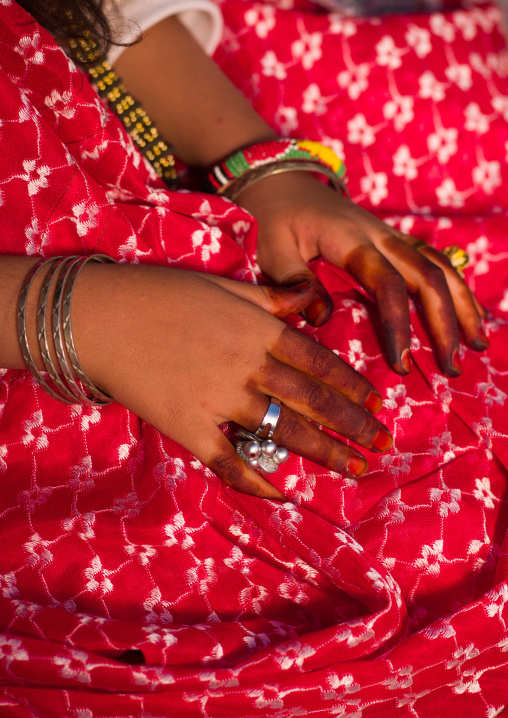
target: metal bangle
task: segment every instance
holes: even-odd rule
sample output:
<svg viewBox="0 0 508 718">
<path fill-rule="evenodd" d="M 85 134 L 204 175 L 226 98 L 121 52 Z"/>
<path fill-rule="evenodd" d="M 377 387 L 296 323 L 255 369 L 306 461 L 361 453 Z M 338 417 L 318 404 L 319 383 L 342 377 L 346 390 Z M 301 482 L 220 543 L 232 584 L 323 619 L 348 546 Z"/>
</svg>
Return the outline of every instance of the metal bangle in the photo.
<svg viewBox="0 0 508 718">
<path fill-rule="evenodd" d="M 326 177 L 331 185 L 345 196 L 350 197 L 349 191 L 344 181 L 338 177 L 332 169 L 323 164 L 309 160 L 280 160 L 253 168 L 248 170 L 238 178 L 235 178 L 217 190 L 215 194 L 225 196 L 233 201 L 235 201 L 239 194 L 248 187 L 265 177 L 295 171 L 302 171 L 320 174 Z"/>
<path fill-rule="evenodd" d="M 57 400 L 67 403 L 71 403 L 63 396 L 54 390 L 43 378 L 36 365 L 29 346 L 26 317 L 28 298 L 29 293 L 35 278 L 45 266 L 61 258 L 41 259 L 34 265 L 25 278 L 19 296 L 17 316 L 18 335 L 21 351 L 25 362 L 34 380 L 44 391 Z"/>
<path fill-rule="evenodd" d="M 73 290 L 79 274 L 85 265 L 90 261 L 102 263 L 116 263 L 111 257 L 101 254 L 96 254 L 91 256 L 84 258 L 78 263 L 73 264 L 69 270 L 68 277 L 64 285 L 62 298 L 60 304 L 60 320 L 64 338 L 65 346 L 70 362 L 71 367 L 78 378 L 93 398 L 93 403 L 99 405 L 104 405 L 112 403 L 114 399 L 100 390 L 90 379 L 83 368 L 76 351 L 72 329 L 71 313 Z"/>
<path fill-rule="evenodd" d="M 40 291 L 37 314 L 38 341 L 41 354 L 46 370 L 54 384 L 61 393 L 62 396 L 60 400 L 70 404 L 76 404 L 76 399 L 74 394 L 60 377 L 58 370 L 53 361 L 51 356 L 47 333 L 47 327 L 49 315 L 48 308 L 48 295 L 58 269 L 63 272 L 69 263 L 75 261 L 78 257 L 77 255 L 69 257 L 60 257 L 47 274 Z"/>
</svg>

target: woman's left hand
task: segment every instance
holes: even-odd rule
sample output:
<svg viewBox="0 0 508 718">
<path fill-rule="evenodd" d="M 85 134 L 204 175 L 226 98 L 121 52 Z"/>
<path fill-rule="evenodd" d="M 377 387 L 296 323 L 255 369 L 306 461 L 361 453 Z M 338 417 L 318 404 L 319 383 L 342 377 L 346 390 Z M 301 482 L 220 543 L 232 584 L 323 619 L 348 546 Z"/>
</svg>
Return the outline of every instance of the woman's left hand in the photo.
<svg viewBox="0 0 508 718">
<path fill-rule="evenodd" d="M 430 247 L 416 249 L 412 246 L 417 240 L 389 226 L 307 173 L 293 172 L 265 178 L 245 189 L 236 200 L 257 218 L 259 228 L 257 258 L 260 267 L 266 276 L 278 284 L 289 285 L 313 277 L 307 265 L 310 260 L 320 256 L 349 272 L 375 298 L 385 339 L 390 364 L 398 374 L 410 372 L 410 327 L 408 293 L 419 299 L 434 345 L 439 366 L 445 375 L 456 376 L 461 373 L 459 354 L 459 325 L 469 347 L 481 351 L 488 347 L 488 343 L 482 327 L 481 308 L 463 280 L 444 255 Z M 303 315 L 312 326 L 320 326 L 329 319 L 333 307 L 331 297 L 315 278 L 316 298 L 306 309 Z"/>
</svg>

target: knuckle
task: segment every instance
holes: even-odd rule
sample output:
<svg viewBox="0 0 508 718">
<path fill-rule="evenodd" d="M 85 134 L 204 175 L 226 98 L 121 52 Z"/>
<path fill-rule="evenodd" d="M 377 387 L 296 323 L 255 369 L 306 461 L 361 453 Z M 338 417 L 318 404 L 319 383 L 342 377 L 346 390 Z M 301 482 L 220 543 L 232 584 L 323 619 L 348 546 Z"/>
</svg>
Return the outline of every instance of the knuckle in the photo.
<svg viewBox="0 0 508 718">
<path fill-rule="evenodd" d="M 330 411 L 331 401 L 330 393 L 316 383 L 312 382 L 306 386 L 304 393 L 306 402 L 309 408 L 315 413 L 319 415 L 323 415 Z"/>
<path fill-rule="evenodd" d="M 429 262 L 423 273 L 423 276 L 425 281 L 429 287 L 437 289 L 442 287 L 446 282 L 445 274 L 442 268 L 435 264 L 431 262 Z"/>
<path fill-rule="evenodd" d="M 355 439 L 360 439 L 365 440 L 378 430 L 376 429 L 377 422 L 366 411 L 356 408 L 351 407 L 350 409 L 343 412 L 342 417 L 344 430 L 340 432 L 345 436 Z"/>
<path fill-rule="evenodd" d="M 316 343 L 316 345 L 309 352 L 309 369 L 312 375 L 321 379 L 326 378 L 332 372 L 335 362 L 334 355 L 325 347 Z"/>
<path fill-rule="evenodd" d="M 215 456 L 209 464 L 209 468 L 221 479 L 226 479 L 229 483 L 237 485 L 244 479 L 244 473 L 240 462 L 234 454 L 225 452 Z"/>
</svg>

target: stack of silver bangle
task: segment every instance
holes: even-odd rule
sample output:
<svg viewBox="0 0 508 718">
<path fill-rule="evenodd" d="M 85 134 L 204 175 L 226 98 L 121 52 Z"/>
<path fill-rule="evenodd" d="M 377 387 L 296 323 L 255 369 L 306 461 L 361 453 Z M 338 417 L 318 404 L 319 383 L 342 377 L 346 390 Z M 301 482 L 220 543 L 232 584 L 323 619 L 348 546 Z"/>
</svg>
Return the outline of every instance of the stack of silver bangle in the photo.
<svg viewBox="0 0 508 718">
<path fill-rule="evenodd" d="M 102 263 L 116 261 L 106 255 L 96 254 L 88 256 L 53 257 L 47 260 L 42 259 L 34 265 L 24 280 L 19 297 L 17 317 L 19 342 L 24 360 L 35 381 L 52 397 L 67 404 L 96 405 L 105 405 L 114 401 L 111 397 L 100 390 L 85 373 L 77 355 L 72 329 L 71 315 L 72 297 L 76 281 L 81 270 L 90 261 Z M 52 385 L 45 379 L 37 367 L 29 344 L 27 326 L 27 313 L 28 297 L 34 281 L 38 274 L 46 269 L 50 266 L 42 285 L 37 306 L 37 334 L 39 347 L 46 373 L 51 381 Z M 57 366 L 51 355 L 47 326 L 51 326 L 51 335 L 57 359 Z M 48 299 L 54 284 L 55 289 L 51 306 Z"/>
</svg>

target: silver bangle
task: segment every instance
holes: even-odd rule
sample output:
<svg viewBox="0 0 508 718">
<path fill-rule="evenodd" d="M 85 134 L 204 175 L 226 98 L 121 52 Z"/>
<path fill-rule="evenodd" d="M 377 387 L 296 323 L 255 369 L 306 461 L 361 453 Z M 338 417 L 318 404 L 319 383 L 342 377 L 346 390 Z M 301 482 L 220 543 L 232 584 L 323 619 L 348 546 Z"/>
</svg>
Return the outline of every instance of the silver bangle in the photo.
<svg viewBox="0 0 508 718">
<path fill-rule="evenodd" d="M 73 290 L 79 274 L 85 265 L 90 261 L 102 263 L 114 263 L 113 259 L 107 255 L 97 254 L 82 259 L 79 263 L 74 263 L 69 269 L 64 288 L 60 306 L 60 317 L 66 350 L 69 358 L 72 369 L 78 378 L 91 395 L 94 404 L 101 405 L 112 403 L 114 399 L 100 390 L 90 379 L 84 370 L 79 359 L 76 351 L 72 329 L 71 313 Z M 86 395 L 88 400 L 91 398 Z"/>
<path fill-rule="evenodd" d="M 342 193 L 345 197 L 349 198 L 350 194 L 346 184 L 332 169 L 323 164 L 309 160 L 300 160 L 291 159 L 287 160 L 281 160 L 250 169 L 243 174 L 238 178 L 234 178 L 228 183 L 218 189 L 215 194 L 224 196 L 234 201 L 243 190 L 260 180 L 266 177 L 279 174 L 296 171 L 300 171 L 309 172 L 325 176 L 330 184 L 338 191 Z"/>
</svg>

